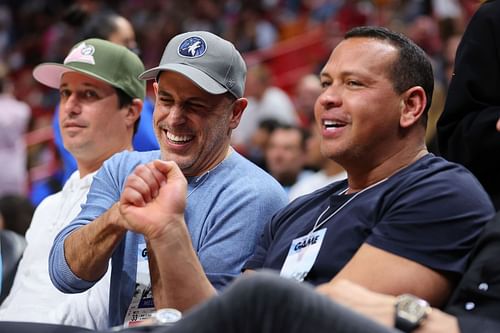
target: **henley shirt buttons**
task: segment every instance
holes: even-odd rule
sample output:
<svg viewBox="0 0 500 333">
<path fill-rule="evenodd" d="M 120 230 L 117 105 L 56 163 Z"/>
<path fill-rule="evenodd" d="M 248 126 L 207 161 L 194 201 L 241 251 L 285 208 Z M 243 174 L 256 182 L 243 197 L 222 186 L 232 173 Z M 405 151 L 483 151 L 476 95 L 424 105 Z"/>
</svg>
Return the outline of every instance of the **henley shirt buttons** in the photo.
<svg viewBox="0 0 500 333">
<path fill-rule="evenodd" d="M 465 309 L 468 311 L 470 311 L 474 309 L 475 307 L 475 303 L 471 302 L 467 302 L 466 304 L 465 302 Z"/>
<path fill-rule="evenodd" d="M 480 283 L 478 287 L 479 290 L 483 291 L 487 291 L 489 287 L 488 284 L 483 282 L 484 283 Z"/>
</svg>

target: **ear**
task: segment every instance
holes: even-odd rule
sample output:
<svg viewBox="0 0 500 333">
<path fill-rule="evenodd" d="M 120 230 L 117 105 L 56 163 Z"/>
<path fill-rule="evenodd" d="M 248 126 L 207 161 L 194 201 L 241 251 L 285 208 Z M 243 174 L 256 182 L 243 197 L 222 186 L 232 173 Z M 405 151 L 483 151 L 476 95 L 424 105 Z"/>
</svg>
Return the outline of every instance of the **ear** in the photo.
<svg viewBox="0 0 500 333">
<path fill-rule="evenodd" d="M 140 99 L 136 98 L 134 99 L 133 99 L 131 104 L 127 106 L 126 122 L 128 126 L 133 128 L 135 123 L 140 116 L 142 109 L 143 105 L 143 101 Z"/>
<path fill-rule="evenodd" d="M 229 124 L 229 128 L 232 130 L 236 128 L 237 128 L 241 119 L 242 115 L 248 104 L 248 100 L 245 98 L 238 98 L 233 104 L 231 116 Z"/>
<path fill-rule="evenodd" d="M 157 98 L 159 87 L 158 83 L 155 81 L 154 83 L 153 81 L 153 86 L 155 97 L 156 98 Z"/>
<path fill-rule="evenodd" d="M 426 106 L 427 100 L 425 92 L 423 88 L 419 86 L 416 86 L 409 89 L 402 94 L 402 108 L 400 118 L 400 126 L 403 128 L 407 128 L 418 122 L 424 112 Z"/>
</svg>

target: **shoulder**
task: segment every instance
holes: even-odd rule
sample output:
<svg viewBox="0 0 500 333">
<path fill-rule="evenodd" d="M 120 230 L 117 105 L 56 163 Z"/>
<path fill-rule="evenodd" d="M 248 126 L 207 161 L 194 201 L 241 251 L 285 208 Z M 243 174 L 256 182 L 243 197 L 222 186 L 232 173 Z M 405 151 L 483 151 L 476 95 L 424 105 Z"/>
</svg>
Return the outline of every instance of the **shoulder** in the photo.
<svg viewBox="0 0 500 333">
<path fill-rule="evenodd" d="M 394 209 L 407 209 L 412 207 L 423 214 L 443 217 L 448 216 L 472 217 L 491 218 L 494 209 L 487 193 L 477 179 L 464 167 L 458 164 L 450 162 L 440 157 L 429 154 L 418 161 L 389 178 L 381 187 L 379 199 L 383 201 L 383 207 Z"/>
<path fill-rule="evenodd" d="M 245 188 L 256 190 L 268 190 L 274 192 L 283 192 L 282 186 L 270 175 L 258 166 L 241 155 L 237 152 L 233 151 L 226 161 L 224 161 L 218 174 L 219 177 L 227 178 L 232 184 L 236 184 Z"/>
<path fill-rule="evenodd" d="M 284 206 L 288 201 L 286 194 L 281 185 L 270 175 L 234 150 L 229 157 L 218 167 L 214 170 L 213 177 L 209 180 L 212 184 L 210 187 L 212 191 L 217 191 L 220 198 L 230 198 L 229 201 L 232 205 L 238 206 L 243 204 L 249 208 L 259 209 L 266 207 L 274 209 Z"/>
<path fill-rule="evenodd" d="M 408 183 L 423 184 L 427 186 L 433 187 L 441 185 L 447 185 L 451 189 L 457 189 L 468 188 L 472 191 L 477 191 L 485 193 L 482 187 L 473 174 L 464 167 L 462 165 L 448 161 L 441 157 L 438 157 L 432 154 L 428 154 L 422 158 L 395 175 L 393 178 Z"/>
<path fill-rule="evenodd" d="M 149 161 L 160 158 L 160 151 L 148 151 L 144 152 L 134 151 L 123 151 L 115 154 L 105 161 L 103 165 L 105 169 L 111 170 L 115 169 L 122 170 L 126 170 L 130 171 L 134 169 L 137 165 L 149 162 Z"/>
</svg>

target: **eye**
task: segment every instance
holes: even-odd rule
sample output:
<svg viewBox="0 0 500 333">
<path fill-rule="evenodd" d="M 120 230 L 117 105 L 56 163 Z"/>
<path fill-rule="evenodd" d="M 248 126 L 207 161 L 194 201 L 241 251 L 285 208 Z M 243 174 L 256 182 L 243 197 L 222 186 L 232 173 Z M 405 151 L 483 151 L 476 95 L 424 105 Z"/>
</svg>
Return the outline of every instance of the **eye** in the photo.
<svg viewBox="0 0 500 333">
<path fill-rule="evenodd" d="M 356 80 L 347 80 L 346 83 L 349 86 L 355 87 L 362 86 L 362 83 Z"/>
<path fill-rule="evenodd" d="M 61 89 L 59 93 L 60 97 L 60 99 L 67 99 L 71 94 L 71 92 L 67 89 Z"/>
<path fill-rule="evenodd" d="M 188 110 L 192 110 L 197 112 L 205 110 L 207 108 L 204 105 L 196 103 L 191 102 L 187 102 L 186 105 L 185 105 Z"/>
<path fill-rule="evenodd" d="M 98 96 L 96 92 L 93 90 L 88 89 L 84 90 L 82 94 L 85 99 L 96 99 Z"/>
<path fill-rule="evenodd" d="M 161 104 L 168 105 L 172 105 L 174 103 L 173 99 L 165 97 L 160 97 L 159 100 Z"/>
<path fill-rule="evenodd" d="M 332 82 L 328 81 L 324 80 L 326 81 L 321 81 L 321 87 L 324 89 L 331 85 L 331 83 Z"/>
</svg>

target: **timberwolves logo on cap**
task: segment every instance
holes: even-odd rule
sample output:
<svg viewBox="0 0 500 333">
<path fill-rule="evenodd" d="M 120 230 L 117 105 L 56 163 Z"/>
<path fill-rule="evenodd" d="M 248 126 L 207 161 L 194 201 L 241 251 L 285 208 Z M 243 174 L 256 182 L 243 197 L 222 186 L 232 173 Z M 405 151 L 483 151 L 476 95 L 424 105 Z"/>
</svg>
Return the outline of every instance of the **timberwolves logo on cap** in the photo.
<svg viewBox="0 0 500 333">
<path fill-rule="evenodd" d="M 189 58 L 195 58 L 203 56 L 207 50 L 207 46 L 205 41 L 200 37 L 196 36 L 192 36 L 182 41 L 178 49 L 178 55 Z"/>
</svg>

